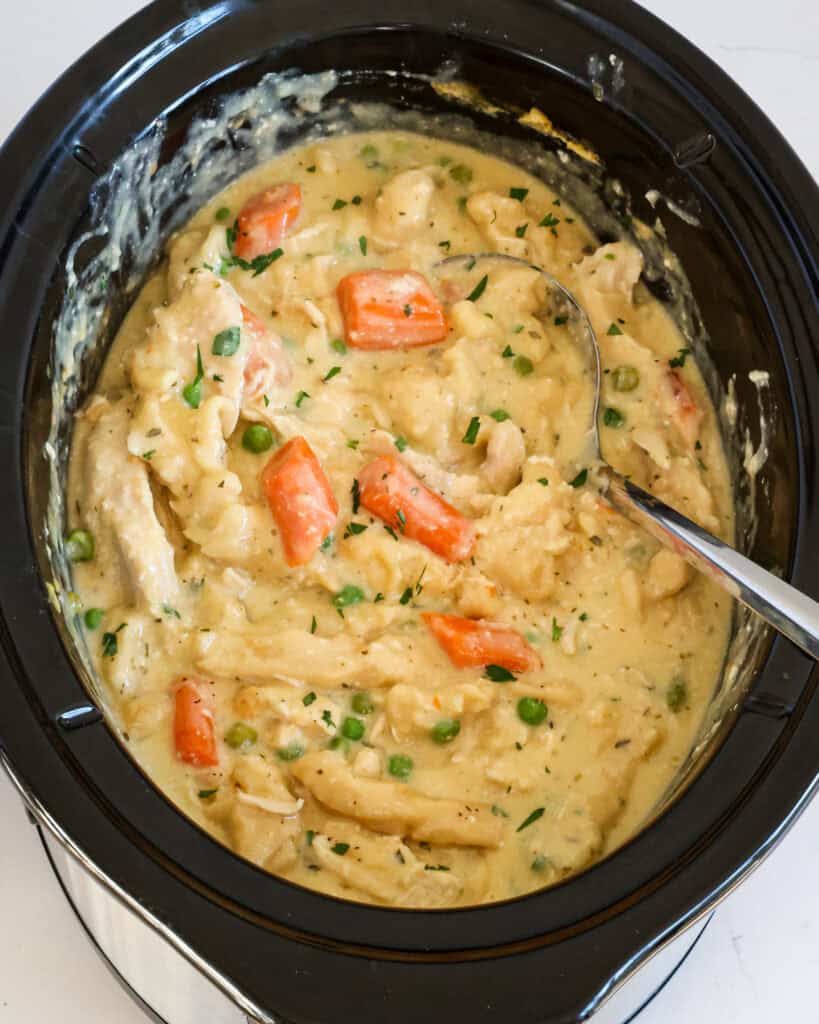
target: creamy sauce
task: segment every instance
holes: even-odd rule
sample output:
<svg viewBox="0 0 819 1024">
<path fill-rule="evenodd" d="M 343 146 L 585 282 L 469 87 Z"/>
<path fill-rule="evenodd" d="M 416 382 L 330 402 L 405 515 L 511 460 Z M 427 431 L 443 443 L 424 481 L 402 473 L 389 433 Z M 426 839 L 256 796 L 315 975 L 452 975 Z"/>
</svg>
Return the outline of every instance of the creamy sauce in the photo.
<svg viewBox="0 0 819 1024">
<path fill-rule="evenodd" d="M 732 496 L 716 418 L 694 360 L 666 311 L 638 284 L 643 258 L 626 242 L 599 247 L 577 214 L 541 182 L 510 164 L 472 149 L 401 131 L 343 136 L 291 151 L 245 176 L 203 208 L 169 246 L 167 261 L 146 285 L 126 318 L 74 434 L 69 487 L 70 526 L 94 534 L 95 558 L 75 566 L 75 588 L 85 608 L 102 610 L 86 639 L 132 753 L 165 793 L 215 837 L 265 868 L 323 892 L 393 905 L 448 906 L 508 898 L 559 880 L 615 848 L 643 823 L 686 757 L 720 673 L 729 633 L 731 601 L 599 500 L 581 454 L 592 399 L 583 363 L 561 318 L 544 314 L 538 274 L 522 268 L 475 269 L 453 283 L 437 265 L 444 255 L 494 251 L 520 256 L 550 270 L 578 295 L 598 334 L 604 367 L 601 438 L 606 457 L 623 472 L 728 541 L 733 537 Z M 364 351 L 348 347 L 335 287 L 350 272 L 376 268 L 418 271 L 442 300 L 449 332 L 442 343 L 408 350 Z M 477 539 L 471 557 L 450 563 L 359 506 L 352 486 L 367 463 L 394 455 L 473 524 Z M 259 477 L 277 447 L 297 436 L 307 439 L 340 506 L 332 536 L 303 566 L 289 566 Z M 248 270 L 232 261 L 226 231 L 249 197 L 283 181 L 300 184 L 304 203 L 274 262 Z M 541 667 L 506 673 L 454 665 L 422 616 L 433 611 L 502 624 L 519 634 Z M 179 677 L 196 678 L 217 737 L 218 765 L 199 768 L 180 759 L 174 745 L 174 685 Z M 268 427 L 277 444 L 259 455 L 241 443 L 249 424 Z M 232 355 L 213 354 L 214 338 L 237 328 L 241 341 Z M 185 396 L 197 376 L 197 345 L 202 359 L 201 401 L 194 408 Z M 441 734 L 441 720 L 459 723 L 453 738 Z M 242 306 L 252 313 L 256 339 L 243 318 Z"/>
</svg>

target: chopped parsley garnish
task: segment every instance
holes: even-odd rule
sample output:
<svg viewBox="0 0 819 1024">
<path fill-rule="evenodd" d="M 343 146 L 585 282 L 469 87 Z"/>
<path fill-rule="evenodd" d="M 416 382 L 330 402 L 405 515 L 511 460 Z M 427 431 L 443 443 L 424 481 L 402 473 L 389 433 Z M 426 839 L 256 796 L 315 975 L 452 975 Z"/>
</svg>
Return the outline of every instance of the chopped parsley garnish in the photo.
<svg viewBox="0 0 819 1024">
<path fill-rule="evenodd" d="M 305 707 L 309 706 L 316 701 L 317 697 L 316 692 L 311 691 L 302 698 L 302 702 Z M 311 629 L 311 633 L 315 631 Z"/>
<path fill-rule="evenodd" d="M 142 453 L 142 457 L 145 461 L 150 461 L 156 453 L 156 449 L 151 449 Z"/>
<path fill-rule="evenodd" d="M 349 522 L 343 536 L 343 540 L 351 536 L 360 535 L 368 529 L 368 525 L 355 522 Z"/>
<path fill-rule="evenodd" d="M 502 409 L 496 409 L 489 414 L 497 422 L 503 422 L 510 419 L 510 414 L 506 410 Z"/>
<path fill-rule="evenodd" d="M 336 726 L 332 718 L 331 712 L 329 709 L 325 709 L 322 713 L 321 718 L 324 723 L 329 727 L 335 729 Z"/>
<path fill-rule="evenodd" d="M 567 315 L 562 315 L 554 317 L 554 326 L 562 326 L 566 324 L 569 319 Z"/>
<path fill-rule="evenodd" d="M 588 620 L 588 613 L 584 612 L 579 615 L 579 621 L 584 622 Z"/>
<path fill-rule="evenodd" d="M 528 222 L 515 228 L 515 233 L 516 237 L 520 238 L 524 238 L 525 235 L 528 228 Z"/>
<path fill-rule="evenodd" d="M 384 528 L 387 533 L 396 541 L 400 540 L 399 539 L 398 535 L 394 529 L 390 526 L 388 524 L 384 524 Z"/>
<path fill-rule="evenodd" d="M 367 237 L 363 235 L 358 238 L 361 253 L 365 256 L 367 255 Z"/>
<path fill-rule="evenodd" d="M 408 604 L 411 599 L 413 595 L 413 591 L 412 587 L 407 587 L 403 592 L 398 602 L 402 605 Z"/>
<path fill-rule="evenodd" d="M 521 376 L 527 376 L 533 372 L 534 366 L 530 358 L 524 355 L 519 355 L 515 357 L 513 365 L 517 373 Z"/>
<path fill-rule="evenodd" d="M 219 356 L 232 356 L 238 351 L 240 344 L 240 329 L 237 325 L 223 330 L 214 336 L 212 347 L 212 354 Z"/>
<path fill-rule="evenodd" d="M 552 622 L 551 639 L 553 643 L 559 642 L 563 632 L 563 627 L 559 626 L 555 617 L 553 617 Z"/>
<path fill-rule="evenodd" d="M 604 425 L 608 427 L 615 428 L 622 426 L 625 421 L 625 416 L 617 409 L 613 407 L 607 407 L 604 412 L 603 419 Z"/>
<path fill-rule="evenodd" d="M 328 551 L 333 544 L 334 540 L 334 534 L 331 532 L 324 538 L 320 545 L 320 550 L 324 552 Z"/>
<path fill-rule="evenodd" d="M 462 439 L 462 443 L 474 445 L 480 430 L 480 418 L 477 416 L 473 416 L 470 420 L 469 424 Z"/>
<path fill-rule="evenodd" d="M 471 168 L 463 164 L 458 164 L 450 168 L 449 173 L 451 178 L 459 184 L 466 185 L 472 181 L 473 175 Z"/>
<path fill-rule="evenodd" d="M 311 165 L 306 168 L 307 173 L 316 173 L 317 168 L 315 164 Z"/>
<path fill-rule="evenodd" d="M 354 479 L 351 486 L 352 506 L 352 511 L 354 515 L 358 512 L 360 504 L 360 492 L 358 480 Z"/>
<path fill-rule="evenodd" d="M 166 615 L 170 617 L 175 617 L 176 619 L 181 620 L 181 616 L 177 609 L 173 607 L 168 604 L 163 603 L 161 607 L 162 612 Z"/>
<path fill-rule="evenodd" d="M 539 807 L 532 811 L 516 830 L 516 832 L 520 832 L 538 820 L 543 816 L 545 809 L 544 807 Z"/>
<path fill-rule="evenodd" d="M 545 487 L 549 485 L 549 480 L 545 477 L 541 477 L 543 478 L 538 478 L 538 483 Z"/>
<path fill-rule="evenodd" d="M 407 440 L 403 436 L 399 436 L 394 439 L 394 445 L 399 452 L 403 452 L 407 448 L 408 444 Z"/>
<path fill-rule="evenodd" d="M 524 329 L 524 324 L 516 324 L 512 329 L 512 333 L 516 334 L 520 334 Z"/>
<path fill-rule="evenodd" d="M 355 439 L 348 439 L 346 442 L 346 446 L 350 449 L 357 450 L 361 440 Z"/>
<path fill-rule="evenodd" d="M 405 514 L 402 509 L 398 509 L 396 513 L 396 518 L 398 522 L 400 531 L 403 533 L 405 531 L 406 523 L 406 518 Z"/>
<path fill-rule="evenodd" d="M 330 343 L 333 350 L 342 355 L 347 354 L 347 347 L 343 340 L 339 339 L 335 339 Z"/>
<path fill-rule="evenodd" d="M 378 603 L 384 600 L 384 594 L 380 592 L 378 592 L 375 596 L 373 600 L 373 603 Z"/>
<path fill-rule="evenodd" d="M 365 600 L 364 592 L 358 587 L 354 585 L 348 584 L 335 594 L 332 599 L 333 605 L 338 609 L 352 606 Z"/>
<path fill-rule="evenodd" d="M 553 228 L 557 226 L 560 222 L 559 218 L 555 217 L 550 213 L 546 213 L 538 225 L 540 227 L 546 227 Z"/>
<path fill-rule="evenodd" d="M 343 856 L 346 855 L 350 848 L 350 844 L 343 842 L 336 842 L 331 848 L 331 852 L 339 856 Z"/>
<path fill-rule="evenodd" d="M 481 296 L 485 290 L 488 282 L 488 275 L 484 275 L 480 280 L 471 293 L 467 297 L 468 301 L 476 302 Z"/>
<path fill-rule="evenodd" d="M 403 308 L 403 313 L 406 318 L 411 317 L 413 312 L 412 306 L 410 304 L 406 304 Z"/>
<path fill-rule="evenodd" d="M 509 190 L 509 197 L 522 203 L 529 191 L 527 188 L 513 187 Z"/>
<path fill-rule="evenodd" d="M 464 214 L 466 210 L 467 198 L 466 196 L 462 196 L 457 199 L 457 205 L 461 213 Z"/>
<path fill-rule="evenodd" d="M 361 204 L 363 198 L 359 195 L 354 195 L 351 200 L 351 203 L 356 206 Z"/>
<path fill-rule="evenodd" d="M 285 253 L 282 248 L 278 248 L 268 253 L 259 255 L 248 261 L 234 254 L 233 249 L 238 233 L 238 223 L 234 222 L 233 226 L 226 229 L 226 242 L 230 255 L 227 260 L 223 260 L 219 270 L 220 275 L 224 276 L 225 272 L 234 266 L 247 271 L 252 271 L 254 277 L 258 276 Z"/>
<path fill-rule="evenodd" d="M 325 383 L 330 380 L 337 375 L 343 370 L 340 366 L 333 366 L 322 379 Z"/>
<path fill-rule="evenodd" d="M 569 483 L 571 487 L 578 488 L 585 484 L 588 476 L 588 472 L 587 468 L 583 468 L 578 473 Z"/>
<path fill-rule="evenodd" d="M 616 259 L 616 254 L 612 253 L 606 253 L 604 256 L 605 260 L 612 261 Z"/>
<path fill-rule="evenodd" d="M 445 865 L 435 865 L 425 864 L 424 869 L 426 871 L 451 871 L 450 867 Z"/>
<path fill-rule="evenodd" d="M 448 252 L 451 248 L 451 242 L 448 240 L 444 240 L 438 243 L 439 248 L 445 249 Z"/>
<path fill-rule="evenodd" d="M 183 396 L 185 401 L 191 408 L 198 409 L 202 398 L 202 381 L 204 377 L 204 370 L 199 346 L 197 344 L 197 370 L 196 375 L 193 381 L 183 389 Z"/>
<path fill-rule="evenodd" d="M 605 333 L 610 336 L 616 336 L 624 334 L 621 329 L 616 322 L 612 322 Z"/>
<path fill-rule="evenodd" d="M 685 364 L 687 356 L 690 354 L 690 349 L 685 347 L 679 349 L 676 357 L 668 360 L 669 366 L 673 368 L 682 368 Z"/>
<path fill-rule="evenodd" d="M 491 813 L 496 816 L 507 818 L 510 816 L 501 806 L 494 804 L 491 807 Z"/>
<path fill-rule="evenodd" d="M 501 354 L 503 358 L 512 358 L 515 356 L 515 352 L 513 350 L 510 345 L 507 344 Z"/>
<path fill-rule="evenodd" d="M 513 682 L 517 679 L 509 670 L 502 666 L 494 664 L 489 664 L 485 666 L 484 676 L 494 682 L 499 683 Z"/>
<path fill-rule="evenodd" d="M 127 624 L 123 623 L 113 632 L 107 632 L 102 635 L 102 653 L 104 657 L 113 658 L 118 652 L 118 646 L 117 635 Z"/>
<path fill-rule="evenodd" d="M 295 407 L 300 408 L 304 400 L 310 398 L 310 394 L 303 390 L 300 390 L 297 395 L 295 401 Z"/>
<path fill-rule="evenodd" d="M 207 799 L 213 796 L 218 792 L 218 788 L 213 788 L 211 789 L 203 789 L 197 792 L 200 799 Z"/>
<path fill-rule="evenodd" d="M 333 211 L 339 210 L 347 205 L 347 201 L 339 198 L 337 198 L 334 202 L 332 206 Z"/>
</svg>

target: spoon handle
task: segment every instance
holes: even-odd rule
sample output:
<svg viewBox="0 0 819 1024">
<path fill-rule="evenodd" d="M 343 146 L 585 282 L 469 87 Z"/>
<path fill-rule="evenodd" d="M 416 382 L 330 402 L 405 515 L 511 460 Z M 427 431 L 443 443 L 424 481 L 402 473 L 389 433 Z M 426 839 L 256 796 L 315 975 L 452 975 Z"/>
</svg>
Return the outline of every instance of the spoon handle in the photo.
<svg viewBox="0 0 819 1024">
<path fill-rule="evenodd" d="M 776 576 L 760 567 L 752 561 L 652 495 L 612 470 L 609 474 L 607 496 L 614 506 L 668 547 L 689 561 L 692 565 L 746 605 L 813 658 L 819 660 L 819 604 Z"/>
</svg>

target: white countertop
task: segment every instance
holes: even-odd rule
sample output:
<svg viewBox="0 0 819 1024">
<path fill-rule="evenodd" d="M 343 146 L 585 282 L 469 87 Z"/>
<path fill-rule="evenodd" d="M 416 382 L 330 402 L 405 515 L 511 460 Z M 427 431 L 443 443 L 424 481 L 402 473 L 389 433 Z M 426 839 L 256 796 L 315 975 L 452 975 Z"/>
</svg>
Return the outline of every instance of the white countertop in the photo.
<svg viewBox="0 0 819 1024">
<path fill-rule="evenodd" d="M 641 1024 L 783 1024 L 818 1020 L 814 983 L 819 966 L 819 887 L 816 852 L 819 841 L 819 804 L 817 800 L 766 863 L 723 904 L 687 963 L 639 1019 Z M 67 905 L 43 855 L 40 843 L 8 781 L 0 774 L 0 918 L 3 934 L 0 962 L 0 1023 L 5 1024 L 86 1024 L 90 1021 L 144 1024 L 146 1019 L 119 987 L 98 958 Z M 814 111 L 815 94 L 819 89 L 819 7 L 814 0 L 779 0 L 775 5 L 739 0 L 651 0 L 644 5 L 683 33 L 726 69 L 771 117 L 814 174 L 819 178 L 819 139 Z M 138 0 L 2 0 L 3 15 L 0 37 L 0 140 L 4 137 L 50 82 L 90 45 L 142 5 Z"/>
</svg>

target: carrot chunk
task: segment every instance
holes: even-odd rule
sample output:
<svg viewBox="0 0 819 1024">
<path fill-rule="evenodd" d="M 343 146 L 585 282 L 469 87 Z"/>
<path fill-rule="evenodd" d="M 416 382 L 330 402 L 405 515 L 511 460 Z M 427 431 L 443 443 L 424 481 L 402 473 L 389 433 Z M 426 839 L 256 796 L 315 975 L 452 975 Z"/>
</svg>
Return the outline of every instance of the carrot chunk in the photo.
<svg viewBox="0 0 819 1024">
<path fill-rule="evenodd" d="M 480 620 L 472 620 L 449 614 L 422 613 L 422 617 L 452 662 L 459 667 L 476 667 L 495 665 L 517 673 L 541 668 L 541 659 L 520 633 L 509 627 Z"/>
<path fill-rule="evenodd" d="M 302 565 L 309 561 L 336 524 L 338 505 L 320 463 L 306 440 L 300 436 L 292 439 L 271 457 L 262 473 L 262 485 L 281 537 L 287 563 L 291 566 Z"/>
<path fill-rule="evenodd" d="M 197 679 L 182 677 L 177 682 L 175 697 L 174 724 L 174 739 L 176 752 L 179 759 L 196 767 L 210 767 L 219 764 L 215 738 L 213 713 L 201 692 Z"/>
<path fill-rule="evenodd" d="M 357 479 L 361 505 L 397 532 L 424 545 L 449 562 L 459 562 L 470 556 L 477 540 L 473 524 L 452 506 L 424 485 L 406 465 L 396 457 L 388 455 L 376 458 L 361 471 Z"/>
<path fill-rule="evenodd" d="M 435 344 L 446 339 L 447 326 L 442 307 L 427 281 L 421 274 L 411 271 L 374 270 L 353 273 L 344 277 L 338 284 L 337 295 L 344 323 L 346 342 L 350 347 L 368 350 L 386 350 Z"/>
<path fill-rule="evenodd" d="M 237 232 L 233 245 L 233 253 L 241 259 L 250 260 L 275 250 L 287 234 L 300 213 L 302 201 L 301 190 L 299 184 L 283 183 L 247 199 L 237 218 Z"/>
</svg>

